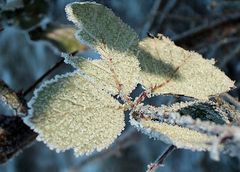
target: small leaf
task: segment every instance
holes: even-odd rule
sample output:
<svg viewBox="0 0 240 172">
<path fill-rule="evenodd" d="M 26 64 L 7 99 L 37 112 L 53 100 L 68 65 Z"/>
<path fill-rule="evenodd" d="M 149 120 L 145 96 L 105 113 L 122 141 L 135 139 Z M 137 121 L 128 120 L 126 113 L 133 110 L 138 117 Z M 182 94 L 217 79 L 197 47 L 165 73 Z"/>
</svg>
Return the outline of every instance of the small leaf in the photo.
<svg viewBox="0 0 240 172">
<path fill-rule="evenodd" d="M 44 32 L 43 38 L 47 39 L 48 40 L 58 47 L 60 50 L 65 52 L 70 53 L 81 50 L 85 49 L 86 47 L 80 44 L 76 39 L 74 36 L 74 34 L 76 31 L 77 30 L 73 27 L 69 26 L 59 26 L 57 27 L 53 27 L 49 28 L 46 32 Z"/>
<path fill-rule="evenodd" d="M 121 21 L 120 18 L 116 17 L 113 12 L 109 9 L 99 4 L 86 2 L 87 3 L 74 3 L 67 5 L 66 10 L 67 15 L 69 20 L 75 23 L 80 29 L 80 31 L 76 33 L 76 37 L 83 43 L 85 43 L 89 46 L 97 50 L 103 60 L 99 61 L 95 60 L 91 61 L 82 61 L 81 58 L 75 58 L 72 62 L 75 67 L 80 69 L 88 75 L 94 78 L 99 82 L 107 86 L 106 90 L 113 94 L 123 93 L 127 95 L 134 89 L 138 82 L 138 78 L 140 70 L 139 65 L 137 58 L 131 50 L 138 45 L 138 37 L 136 33 L 128 26 Z M 70 58 L 68 60 L 72 61 Z"/>
<path fill-rule="evenodd" d="M 49 148 L 54 148 L 60 151 L 73 148 L 77 155 L 91 152 L 96 149 L 100 150 L 107 147 L 120 134 L 124 127 L 124 115 L 122 106 L 114 99 L 109 95 L 97 89 L 89 82 L 83 78 L 76 72 L 74 73 L 58 76 L 42 85 L 39 89 L 34 92 L 34 96 L 29 104 L 31 108 L 30 115 L 32 116 L 28 119 L 26 119 L 27 124 L 31 126 L 39 134 L 38 139 L 43 141 L 51 147 Z"/>
<path fill-rule="evenodd" d="M 207 99 L 208 96 L 217 94 L 228 91 L 232 87 L 234 87 L 234 82 L 229 79 L 226 75 L 214 66 L 212 60 L 207 60 L 202 58 L 202 56 L 194 52 L 190 52 L 178 47 L 172 42 L 167 38 L 162 35 L 159 35 L 160 38 L 147 38 L 139 43 L 139 47 L 140 51 L 139 56 L 140 65 L 142 70 L 141 74 L 142 80 L 142 84 L 147 88 L 152 88 L 154 94 L 159 94 L 168 93 L 177 94 L 194 97 L 200 99 Z"/>
<path fill-rule="evenodd" d="M 22 116 L 26 115 L 27 111 L 27 109 L 25 105 L 25 101 L 19 97 L 16 93 L 7 86 L 4 82 L 0 81 L 0 101 L 1 101 L 7 105 L 12 111 L 13 109 L 14 115 L 17 115 Z"/>
</svg>

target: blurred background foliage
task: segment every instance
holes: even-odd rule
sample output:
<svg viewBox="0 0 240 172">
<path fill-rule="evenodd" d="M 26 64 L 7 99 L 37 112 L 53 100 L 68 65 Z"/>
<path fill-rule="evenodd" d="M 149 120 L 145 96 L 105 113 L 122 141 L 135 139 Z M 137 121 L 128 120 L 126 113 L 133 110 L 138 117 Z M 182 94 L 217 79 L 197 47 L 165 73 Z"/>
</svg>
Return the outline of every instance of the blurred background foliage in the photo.
<svg viewBox="0 0 240 172">
<path fill-rule="evenodd" d="M 224 71 L 231 79 L 236 81 L 236 89 L 232 90 L 225 98 L 231 99 L 232 102 L 238 102 L 240 92 L 240 0 L 147 0 L 100 0 L 96 2 L 104 4 L 110 8 L 127 23 L 136 30 L 141 38 L 146 37 L 148 32 L 154 35 L 161 33 L 171 38 L 176 44 L 189 50 L 193 50 L 198 52 L 208 59 L 215 58 L 217 62 L 216 65 Z M 45 0 L 40 1 L 34 0 L 0 0 L 0 79 L 7 83 L 11 88 L 17 92 L 25 91 L 30 86 L 49 69 L 55 64 L 61 60 L 60 53 L 65 52 L 71 53 L 77 51 L 86 51 L 88 48 L 78 43 L 73 38 L 73 34 L 76 29 L 67 21 L 64 9 L 66 4 L 72 2 L 71 0 L 53 0 L 49 1 Z M 101 171 L 108 172 L 112 171 L 117 172 L 131 172 L 135 171 L 140 172 L 145 171 L 148 163 L 154 161 L 167 146 L 160 141 L 153 140 L 127 127 L 125 133 L 117 143 L 117 146 L 113 146 L 109 149 L 92 155 L 75 158 L 72 151 L 68 151 L 59 154 L 51 150 L 40 142 L 34 142 L 12 159 L 0 166 L 0 172 L 65 172 L 69 171 L 97 172 Z M 217 162 L 210 159 L 207 153 L 201 152 L 195 152 L 184 150 L 178 150 L 173 152 L 166 162 L 164 167 L 160 168 L 159 171 L 166 172 L 174 171 L 183 172 L 189 171 L 202 172 L 236 172 L 240 171 L 240 164 L 238 159 L 233 158 L 223 155 L 221 157 L 221 161 Z M 68 65 L 62 64 L 56 70 L 46 77 L 46 79 L 53 77 L 55 74 L 59 74 L 74 70 Z M 148 101 L 151 104 L 157 105 L 168 102 L 170 98 L 154 98 Z M 1 107 L 1 114 L 11 114 L 5 107 Z M 28 94 L 28 99 L 32 96 Z"/>
</svg>

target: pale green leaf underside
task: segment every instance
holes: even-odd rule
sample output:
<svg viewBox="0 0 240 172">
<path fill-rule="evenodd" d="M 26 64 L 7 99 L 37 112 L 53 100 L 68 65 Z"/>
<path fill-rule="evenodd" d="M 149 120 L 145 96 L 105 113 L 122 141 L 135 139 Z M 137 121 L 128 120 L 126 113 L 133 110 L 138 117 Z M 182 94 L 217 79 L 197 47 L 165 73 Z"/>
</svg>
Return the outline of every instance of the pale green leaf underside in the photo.
<svg viewBox="0 0 240 172">
<path fill-rule="evenodd" d="M 206 132 L 200 133 L 197 128 L 188 128 L 184 125 L 191 122 L 187 120 L 184 122 L 182 118 L 180 121 L 178 115 L 183 116 L 187 115 L 192 116 L 193 120 L 197 118 L 199 119 L 212 121 L 217 123 L 224 124 L 229 123 L 225 113 L 218 108 L 214 102 L 207 102 L 193 101 L 191 102 L 187 102 L 175 103 L 169 106 L 163 105 L 161 107 L 145 106 L 133 113 L 144 114 L 144 118 L 138 118 L 133 116 L 131 120 L 132 125 L 136 127 L 144 133 L 153 138 L 161 140 L 168 144 L 172 144 L 180 148 L 203 151 L 201 150 L 209 150 L 211 144 L 216 137 L 214 136 L 209 136 Z M 198 113 L 201 111 L 201 114 L 195 114 L 195 112 Z"/>
<path fill-rule="evenodd" d="M 143 128 L 142 130 L 146 130 L 143 132 L 147 134 L 151 137 L 162 140 L 163 141 L 168 144 L 172 144 L 177 146 L 179 148 L 189 149 L 194 150 L 198 150 L 200 151 L 209 149 L 209 145 L 206 143 L 209 143 L 213 141 L 214 137 L 209 137 L 208 135 L 197 132 L 198 131 L 191 130 L 187 128 L 180 127 L 176 125 L 171 125 L 164 123 L 160 123 L 155 121 L 142 119 L 142 120 L 138 122 L 140 123 Z"/>
<path fill-rule="evenodd" d="M 200 99 L 207 99 L 208 96 L 217 94 L 228 91 L 232 87 L 234 86 L 234 82 L 230 80 L 227 76 L 213 65 L 213 61 L 204 59 L 203 60 L 202 56 L 194 52 L 190 52 L 178 47 L 166 37 L 160 35 L 161 39 L 155 38 L 147 38 L 139 43 L 139 46 L 141 51 L 139 54 L 139 59 L 142 70 L 140 74 L 142 78 L 143 85 L 147 88 L 164 83 L 166 80 L 171 79 L 168 83 L 154 91 L 157 94 L 169 93 L 182 95 L 194 97 Z"/>
<path fill-rule="evenodd" d="M 228 126 L 229 128 L 230 120 L 233 125 L 235 120 L 235 115 L 239 115 L 239 113 L 236 109 L 229 107 L 225 104 L 226 109 L 222 107 L 224 102 L 218 103 L 220 102 L 206 101 L 201 101 L 195 100 L 197 101 L 175 103 L 169 106 L 163 105 L 159 107 L 155 107 L 148 105 L 144 106 L 140 105 L 131 116 L 130 120 L 131 124 L 144 133 L 148 135 L 153 138 L 161 140 L 169 144 L 172 144 L 180 148 L 184 148 L 194 150 L 210 150 L 216 141 L 216 139 L 220 139 L 222 133 Z M 219 150 L 223 150 L 224 143 L 219 143 Z M 143 115 L 140 119 L 139 114 Z M 233 128 L 228 130 L 234 130 Z"/>
<path fill-rule="evenodd" d="M 98 90 L 89 82 L 83 78 L 77 73 L 73 73 L 64 76 L 58 77 L 53 80 L 50 80 L 35 92 L 35 97 L 31 100 L 30 105 L 31 109 L 33 110 L 32 115 L 28 121 L 34 130 L 39 133 L 39 139 L 42 140 L 53 148 L 61 151 L 66 149 L 73 148 L 76 154 L 80 154 L 92 152 L 94 149 L 100 150 L 107 147 L 120 134 L 124 127 L 124 117 L 123 110 L 120 104 L 110 96 L 100 90 Z"/>
</svg>

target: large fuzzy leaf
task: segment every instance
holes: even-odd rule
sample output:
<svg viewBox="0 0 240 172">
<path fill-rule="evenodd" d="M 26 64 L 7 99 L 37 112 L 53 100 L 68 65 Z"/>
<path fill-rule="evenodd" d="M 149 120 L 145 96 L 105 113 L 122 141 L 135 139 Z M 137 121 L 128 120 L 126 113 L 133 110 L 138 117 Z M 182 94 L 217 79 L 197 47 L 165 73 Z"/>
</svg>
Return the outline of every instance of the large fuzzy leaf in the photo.
<svg viewBox="0 0 240 172">
<path fill-rule="evenodd" d="M 203 59 L 202 56 L 194 52 L 187 51 L 177 46 L 167 38 L 162 35 L 159 35 L 159 38 L 148 38 L 144 40 L 139 43 L 139 47 L 141 51 L 139 54 L 139 59 L 142 70 L 141 74 L 142 80 L 143 85 L 148 88 L 152 87 L 154 93 L 159 94 L 166 93 L 179 94 L 194 97 L 200 99 L 207 99 L 208 96 L 217 94 L 228 91 L 232 87 L 234 86 L 234 82 L 230 80 L 227 76 L 213 65 L 214 61 L 210 60 Z"/>
<path fill-rule="evenodd" d="M 58 76 L 42 85 L 34 94 L 34 96 L 29 104 L 31 108 L 30 113 L 31 117 L 25 121 L 39 134 L 38 139 L 43 141 L 51 147 L 61 151 L 66 149 L 73 148 L 76 154 L 81 154 L 91 152 L 96 149 L 100 150 L 107 147 L 120 134 L 124 127 L 124 116 L 122 106 L 110 96 L 100 90 L 98 90 L 89 82 L 83 78 L 78 73 L 74 73 L 60 76 Z"/>
<path fill-rule="evenodd" d="M 74 3 L 67 5 L 66 10 L 69 20 L 75 23 L 80 29 L 80 31 L 76 33 L 76 37 L 83 43 L 85 43 L 99 52 L 102 58 L 101 61 L 82 62 L 81 58 L 76 59 L 72 61 L 76 67 L 81 69 L 88 75 L 96 77 L 97 81 L 100 77 L 102 85 L 108 85 L 107 91 L 109 91 L 113 94 L 121 93 L 128 94 L 133 90 L 137 83 L 140 69 L 138 61 L 134 53 L 130 50 L 137 46 L 138 42 L 138 37 L 136 33 L 128 26 L 121 21 L 111 10 L 99 4 L 86 2 L 87 3 Z"/>
</svg>

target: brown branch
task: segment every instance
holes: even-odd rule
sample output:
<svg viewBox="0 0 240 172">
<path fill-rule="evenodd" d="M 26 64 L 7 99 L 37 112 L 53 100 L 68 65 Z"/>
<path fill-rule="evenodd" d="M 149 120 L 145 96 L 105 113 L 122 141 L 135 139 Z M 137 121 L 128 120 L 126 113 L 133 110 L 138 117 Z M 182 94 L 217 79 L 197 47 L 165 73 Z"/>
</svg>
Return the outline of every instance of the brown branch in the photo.
<svg viewBox="0 0 240 172">
<path fill-rule="evenodd" d="M 165 150 L 163 154 L 158 157 L 156 161 L 148 166 L 147 172 L 154 172 L 156 171 L 158 167 L 162 166 L 165 160 L 176 148 L 176 146 L 172 145 L 171 146 L 166 149 L 168 150 Z"/>
<path fill-rule="evenodd" d="M 20 117 L 9 117 L 2 115 L 0 115 L 0 164 L 5 162 L 9 159 L 11 158 L 17 153 L 25 147 L 33 142 L 37 136 L 37 133 L 34 132 L 25 124 L 24 123 Z M 34 90 L 39 83 L 43 81 L 43 79 L 64 63 L 64 59 L 62 59 L 51 68 L 45 73 L 27 89 L 26 90 L 25 92 L 18 96 L 25 96 L 33 90 Z M 24 102 L 22 105 L 27 109 L 27 106 Z"/>
<path fill-rule="evenodd" d="M 9 117 L 1 115 L 0 116 L 0 164 L 5 162 L 25 147 L 34 141 L 37 135 L 35 132 L 34 132 L 26 125 L 24 123 L 20 117 Z"/>
</svg>

